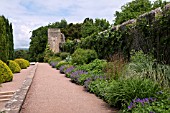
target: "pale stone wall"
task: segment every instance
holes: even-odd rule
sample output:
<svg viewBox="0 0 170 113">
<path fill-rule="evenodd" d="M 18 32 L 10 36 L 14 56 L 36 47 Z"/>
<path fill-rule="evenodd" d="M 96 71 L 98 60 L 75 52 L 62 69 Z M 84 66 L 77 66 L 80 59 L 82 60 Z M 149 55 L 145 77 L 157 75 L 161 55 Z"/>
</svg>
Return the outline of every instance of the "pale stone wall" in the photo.
<svg viewBox="0 0 170 113">
<path fill-rule="evenodd" d="M 48 43 L 51 50 L 55 53 L 56 53 L 60 52 L 60 48 L 59 47 L 60 43 L 64 43 L 65 41 L 64 33 L 63 35 L 60 30 L 61 29 L 55 28 L 49 28 L 48 31 Z"/>
</svg>

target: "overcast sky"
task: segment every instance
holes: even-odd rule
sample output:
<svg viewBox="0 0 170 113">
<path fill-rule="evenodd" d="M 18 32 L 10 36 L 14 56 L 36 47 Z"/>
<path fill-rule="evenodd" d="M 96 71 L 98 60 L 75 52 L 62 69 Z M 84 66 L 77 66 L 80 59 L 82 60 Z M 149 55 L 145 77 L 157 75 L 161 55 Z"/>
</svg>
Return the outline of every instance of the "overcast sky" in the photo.
<svg viewBox="0 0 170 113">
<path fill-rule="evenodd" d="M 112 25 L 115 11 L 119 11 L 122 5 L 127 4 L 125 3 L 129 2 L 133 0 L 0 0 L 0 15 L 4 15 L 5 17 L 9 19 L 10 22 L 12 22 L 14 31 L 13 30 L 14 38 L 14 48 L 28 48 L 29 46 L 31 31 L 41 26 L 47 25 L 50 23 L 59 21 L 62 19 L 66 19 L 68 23 L 74 22 L 73 23 L 79 22 L 83 22 L 83 20 L 87 17 L 95 19 L 96 18 L 103 18 L 107 19 Z"/>
</svg>

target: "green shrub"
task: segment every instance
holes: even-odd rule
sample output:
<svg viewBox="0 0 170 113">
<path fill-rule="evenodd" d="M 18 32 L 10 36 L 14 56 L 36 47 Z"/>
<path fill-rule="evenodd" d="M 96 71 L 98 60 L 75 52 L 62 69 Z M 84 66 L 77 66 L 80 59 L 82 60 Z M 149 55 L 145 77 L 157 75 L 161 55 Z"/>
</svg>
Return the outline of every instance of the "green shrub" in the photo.
<svg viewBox="0 0 170 113">
<path fill-rule="evenodd" d="M 170 101 L 169 99 L 165 99 L 157 101 L 155 98 L 155 101 L 151 102 L 147 102 L 143 103 L 139 102 L 134 104 L 136 106 L 131 108 L 132 109 L 123 110 L 124 113 L 170 113 Z M 148 99 L 150 98 L 146 98 L 144 99 Z"/>
<path fill-rule="evenodd" d="M 27 60 L 23 59 L 27 67 L 29 67 L 30 66 L 30 62 Z"/>
<path fill-rule="evenodd" d="M 97 80 L 90 82 L 87 87 L 89 88 L 87 88 L 89 92 L 93 93 L 97 96 L 105 100 L 106 96 L 105 96 L 107 92 L 106 91 L 108 90 L 106 90 L 109 85 L 110 87 L 110 85 L 114 83 L 112 82 L 117 82 L 113 80 L 111 81 L 106 80 L 102 79 L 97 79 Z"/>
<path fill-rule="evenodd" d="M 63 60 L 67 58 L 70 54 L 70 53 L 65 52 L 61 52 L 60 54 L 60 58 Z"/>
<path fill-rule="evenodd" d="M 94 70 L 103 71 L 105 68 L 107 64 L 106 60 L 95 59 L 95 60 L 88 64 L 86 64 L 78 66 L 77 67 L 78 70 L 90 71 Z"/>
<path fill-rule="evenodd" d="M 140 98 L 153 97 L 157 97 L 156 93 L 161 90 L 158 84 L 148 79 L 134 78 L 130 78 L 126 80 L 119 80 L 108 87 L 106 92 L 106 100 L 110 105 L 115 106 L 121 108 L 123 106 L 127 106 L 130 101 L 136 98 Z"/>
<path fill-rule="evenodd" d="M 49 57 L 48 63 L 53 62 L 58 62 L 62 60 L 60 57 L 51 57 L 50 59 Z"/>
<path fill-rule="evenodd" d="M 58 70 L 61 66 L 69 64 L 69 62 L 64 61 L 60 61 L 56 66 L 56 67 Z"/>
<path fill-rule="evenodd" d="M 13 60 L 17 63 L 19 64 L 17 65 L 19 65 L 21 69 L 26 69 L 28 66 L 28 62 L 26 60 L 19 58 L 21 59 L 17 59 Z"/>
<path fill-rule="evenodd" d="M 132 100 L 126 108 L 122 110 L 125 113 L 169 113 L 170 111 L 170 99 L 169 101 L 170 94 L 169 90 L 163 90 L 158 92 L 157 93 L 157 97 L 154 98 L 150 97 L 141 99 L 139 98 Z"/>
<path fill-rule="evenodd" d="M 155 81 L 156 82 L 157 82 L 163 87 L 170 87 L 170 66 L 166 65 L 159 64 L 153 59 L 154 58 L 150 56 L 145 54 L 141 51 L 137 51 L 139 52 L 135 52 L 131 57 L 131 61 L 126 67 L 126 68 L 125 72 L 124 77 L 129 78 L 127 77 L 132 77 L 137 76 L 143 78 L 149 78 Z"/>
<path fill-rule="evenodd" d="M 0 83 L 12 81 L 13 77 L 12 71 L 10 69 L 4 62 L 0 60 Z"/>
<path fill-rule="evenodd" d="M 85 49 L 87 50 L 83 49 L 80 49 L 80 48 L 76 50 L 72 55 L 72 62 L 77 64 L 78 65 L 89 63 L 97 58 L 97 52 L 96 54 L 95 50 Z"/>
<path fill-rule="evenodd" d="M 19 73 L 21 70 L 20 66 L 14 61 L 10 60 L 8 62 L 9 69 L 10 68 L 13 73 Z"/>
</svg>

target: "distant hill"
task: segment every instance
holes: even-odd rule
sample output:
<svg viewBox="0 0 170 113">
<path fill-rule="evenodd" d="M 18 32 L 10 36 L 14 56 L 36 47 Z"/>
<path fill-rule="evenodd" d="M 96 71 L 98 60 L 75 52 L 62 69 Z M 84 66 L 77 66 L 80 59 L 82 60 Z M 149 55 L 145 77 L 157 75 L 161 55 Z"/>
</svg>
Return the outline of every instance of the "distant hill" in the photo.
<svg viewBox="0 0 170 113">
<path fill-rule="evenodd" d="M 29 50 L 29 48 L 16 48 L 18 49 L 14 49 L 14 51 L 23 50 Z"/>
</svg>

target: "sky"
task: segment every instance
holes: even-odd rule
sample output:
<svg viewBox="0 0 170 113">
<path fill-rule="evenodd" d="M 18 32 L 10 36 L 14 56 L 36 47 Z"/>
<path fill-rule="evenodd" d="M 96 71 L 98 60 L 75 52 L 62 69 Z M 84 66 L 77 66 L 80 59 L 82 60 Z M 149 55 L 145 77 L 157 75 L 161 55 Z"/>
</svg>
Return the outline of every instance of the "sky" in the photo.
<svg viewBox="0 0 170 113">
<path fill-rule="evenodd" d="M 115 11 L 120 11 L 121 6 L 133 0 L 0 0 L 0 15 L 4 15 L 5 17 L 9 19 L 13 26 L 14 42 L 14 48 L 29 48 L 30 39 L 31 35 L 31 32 L 39 27 L 47 25 L 50 23 L 56 22 L 62 20 L 60 19 L 64 19 L 69 23 L 74 23 L 83 22 L 84 19 L 88 17 L 93 19 L 98 18 L 103 18 L 107 20 L 112 24 L 113 23 L 114 15 Z"/>
</svg>

